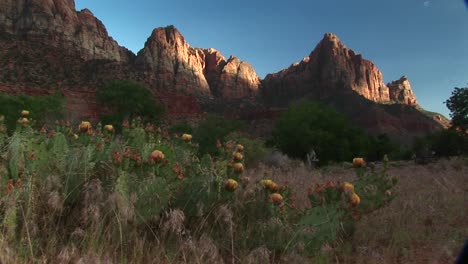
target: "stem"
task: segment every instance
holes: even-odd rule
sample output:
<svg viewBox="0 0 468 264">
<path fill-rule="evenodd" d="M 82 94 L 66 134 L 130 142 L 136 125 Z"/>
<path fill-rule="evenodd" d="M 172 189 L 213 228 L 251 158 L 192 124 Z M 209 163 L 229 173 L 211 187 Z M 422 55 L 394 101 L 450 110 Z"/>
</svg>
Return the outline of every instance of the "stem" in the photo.
<svg viewBox="0 0 468 264">
<path fill-rule="evenodd" d="M 25 224 L 26 230 L 28 241 L 31 257 L 33 259 L 34 259 L 34 255 L 33 251 L 32 244 L 29 232 L 28 223 L 28 222 L 25 216 L 24 210 L 22 204 L 21 206 L 21 210 Z"/>
</svg>

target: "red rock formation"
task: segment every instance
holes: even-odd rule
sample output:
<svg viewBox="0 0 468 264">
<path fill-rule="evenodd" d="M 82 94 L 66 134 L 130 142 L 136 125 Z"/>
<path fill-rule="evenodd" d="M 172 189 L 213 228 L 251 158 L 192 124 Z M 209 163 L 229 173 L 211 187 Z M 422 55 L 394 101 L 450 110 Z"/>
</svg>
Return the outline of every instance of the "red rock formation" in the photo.
<svg viewBox="0 0 468 264">
<path fill-rule="evenodd" d="M 415 96 L 412 90 L 411 85 L 407 77 L 406 76 L 402 76 L 399 80 L 393 81 L 387 84 L 390 94 L 390 99 L 391 101 L 403 104 L 412 105 L 417 105 L 416 97 Z"/>
<path fill-rule="evenodd" d="M 0 29 L 8 33 L 19 35 L 32 40 L 40 40 L 45 41 L 48 45 L 57 46 L 66 45 L 73 49 L 79 49 L 82 57 L 86 59 L 107 59 L 125 62 L 129 61 L 132 55 L 127 49 L 120 47 L 116 41 L 109 37 L 106 29 L 102 22 L 93 15 L 89 10 L 85 9 L 79 12 L 75 11 L 75 5 L 74 0 L 33 0 L 29 1 L 21 0 L 3 0 L 0 4 Z"/>
<path fill-rule="evenodd" d="M 403 103 L 412 105 L 416 105 L 416 100 L 407 79 L 398 81 L 391 88 L 384 84 L 382 73 L 370 60 L 363 59 L 361 55 L 348 48 L 339 40 L 337 36 L 331 33 L 327 33 L 322 40 L 308 57 L 304 58 L 300 63 L 296 63 L 287 69 L 274 74 L 268 75 L 264 81 L 264 91 L 266 95 L 290 96 L 297 97 L 309 93 L 313 93 L 319 98 L 326 97 L 336 92 L 337 90 L 348 91 L 352 90 L 372 101 L 379 103 Z"/>
<path fill-rule="evenodd" d="M 212 95 L 226 99 L 233 99 L 251 96 L 255 95 L 260 85 L 260 80 L 251 65 L 232 56 L 226 61 L 225 57 L 215 49 L 204 49 L 192 48 L 185 40 L 179 31 L 173 25 L 168 27 L 155 29 L 145 44 L 145 47 L 138 53 L 136 62 L 146 75 L 145 79 L 153 80 L 160 87 L 164 89 L 174 89 L 178 91 L 185 91 L 192 94 L 197 93 L 207 95 Z"/>
<path fill-rule="evenodd" d="M 205 66 L 204 53 L 200 50 L 190 47 L 178 30 L 172 26 L 164 28 L 156 28 L 146 42 L 144 47 L 138 54 L 136 60 L 137 65 L 145 72 L 145 79 L 155 83 L 158 88 L 164 90 L 169 90 L 186 91 L 192 93 L 200 92 L 201 94 L 210 95 L 210 88 L 204 76 L 203 71 Z"/>
<path fill-rule="evenodd" d="M 308 98 L 316 100 L 322 100 L 347 116 L 355 123 L 373 134 L 385 133 L 401 142 L 410 143 L 413 136 L 419 136 L 435 130 L 442 129 L 442 123 L 427 116 L 420 110 L 408 79 L 404 77 L 387 85 L 384 84 L 382 74 L 372 62 L 364 59 L 353 51 L 349 49 L 333 34 L 327 33 L 311 54 L 300 62 L 292 65 L 288 68 L 277 73 L 268 75 L 263 82 L 262 93 L 269 102 L 278 105 L 285 105 L 289 101 L 296 98 Z"/>
</svg>

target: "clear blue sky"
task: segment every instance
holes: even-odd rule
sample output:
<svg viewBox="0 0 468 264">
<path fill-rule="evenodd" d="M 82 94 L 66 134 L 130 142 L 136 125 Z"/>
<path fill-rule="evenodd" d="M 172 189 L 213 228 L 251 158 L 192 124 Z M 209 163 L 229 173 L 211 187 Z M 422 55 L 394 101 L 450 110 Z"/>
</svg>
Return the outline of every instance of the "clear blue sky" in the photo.
<svg viewBox="0 0 468 264">
<path fill-rule="evenodd" d="M 428 110 L 438 112 L 448 116 L 448 110 L 443 103 L 450 95 L 454 87 L 466 87 L 468 82 L 468 11 L 463 0 L 336 0 L 239 0 L 233 1 L 197 0 L 170 0 L 166 1 L 150 0 L 131 1 L 125 0 L 75 0 L 77 10 L 88 8 L 104 23 L 110 35 L 122 45 L 137 53 L 144 45 L 147 38 L 155 27 L 174 25 L 179 29 L 191 46 L 217 49 L 227 57 L 232 54 L 252 64 L 259 75 L 263 78 L 266 74 L 278 71 L 301 59 L 310 53 L 326 32 L 333 32 L 349 47 L 374 62 L 383 73 L 385 83 L 405 75 L 409 78 L 421 106 Z"/>
</svg>

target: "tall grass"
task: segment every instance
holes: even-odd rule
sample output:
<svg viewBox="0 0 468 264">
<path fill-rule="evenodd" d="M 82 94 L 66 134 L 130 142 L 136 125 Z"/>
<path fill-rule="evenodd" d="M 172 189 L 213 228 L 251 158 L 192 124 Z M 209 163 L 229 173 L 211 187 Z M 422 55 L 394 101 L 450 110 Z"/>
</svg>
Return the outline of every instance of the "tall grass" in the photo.
<svg viewBox="0 0 468 264">
<path fill-rule="evenodd" d="M 74 127 L 58 124 L 53 128 L 34 130 L 26 123 L 19 124 L 11 137 L 5 135 L 0 156 L 0 258 L 3 263 L 203 263 L 255 263 L 346 260 L 351 259 L 346 253 L 349 247 L 355 252 L 359 248 L 349 244 L 372 235 L 361 237 L 367 231 L 360 231 L 360 221 L 371 221 L 366 216 L 392 208 L 395 196 L 386 194 L 396 184 L 389 175 L 386 166 L 378 170 L 372 170 L 361 167 L 351 171 L 347 169 L 310 170 L 296 162 L 293 166 L 277 168 L 262 166 L 245 170 L 245 158 L 250 151 L 231 141 L 218 145 L 220 156 L 198 156 L 198 146 L 186 137 L 170 137 L 165 130 L 134 122 L 132 126 L 124 122 L 122 135 L 116 136 L 113 131 L 97 125 L 94 129 L 83 123 Z M 396 248 L 408 245 L 408 233 L 401 227 L 391 239 Z M 341 187 L 344 181 L 353 182 L 355 189 L 351 192 Z M 351 199 L 355 192 L 361 199 L 360 203 Z M 449 188 L 451 183 L 441 180 Z M 458 211 L 453 210 L 454 218 Z"/>
</svg>

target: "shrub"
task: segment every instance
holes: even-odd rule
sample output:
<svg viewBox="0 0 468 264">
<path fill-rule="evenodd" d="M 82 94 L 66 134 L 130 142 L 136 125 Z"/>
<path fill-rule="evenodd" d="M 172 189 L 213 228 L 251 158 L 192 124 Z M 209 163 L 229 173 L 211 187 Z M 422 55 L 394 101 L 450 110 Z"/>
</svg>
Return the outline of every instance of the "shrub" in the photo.
<svg viewBox="0 0 468 264">
<path fill-rule="evenodd" d="M 5 116 L 5 124 L 9 132 L 13 131 L 22 110 L 28 110 L 30 113 L 27 118 L 30 119 L 35 120 L 37 125 L 41 126 L 45 123 L 50 123 L 56 120 L 62 119 L 64 115 L 64 98 L 58 94 L 47 96 L 33 96 L 19 95 L 19 96 L 0 94 L 0 115 Z"/>
<path fill-rule="evenodd" d="M 101 119 L 103 123 L 116 125 L 120 130 L 123 120 L 132 120 L 136 117 L 142 118 L 144 122 L 157 122 L 163 113 L 163 108 L 158 104 L 149 90 L 138 83 L 126 80 L 114 80 L 97 90 L 96 98 L 98 103 L 102 104 L 110 109 L 110 113 L 101 115 Z"/>
<path fill-rule="evenodd" d="M 243 127 L 243 123 L 237 120 L 228 120 L 222 117 L 215 115 L 209 115 L 202 121 L 199 124 L 195 129 L 193 134 L 195 143 L 196 141 L 199 145 L 199 154 L 202 155 L 206 154 L 215 155 L 215 156 L 220 154 L 219 149 L 216 145 L 217 140 L 224 141 L 226 137 L 229 133 L 239 129 Z"/>
<path fill-rule="evenodd" d="M 276 124 L 273 134 L 273 144 L 289 156 L 296 158 L 304 159 L 311 150 L 315 151 L 319 160 L 319 164 L 326 164 L 331 161 L 343 161 L 352 159 L 355 156 L 365 156 L 369 153 L 370 139 L 362 130 L 353 127 L 349 124 L 344 116 L 333 109 L 321 103 L 308 101 L 302 101 L 292 105 L 287 111 L 282 114 Z"/>
</svg>

